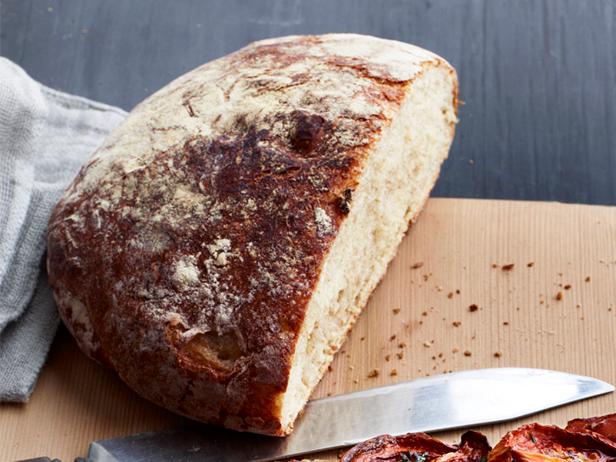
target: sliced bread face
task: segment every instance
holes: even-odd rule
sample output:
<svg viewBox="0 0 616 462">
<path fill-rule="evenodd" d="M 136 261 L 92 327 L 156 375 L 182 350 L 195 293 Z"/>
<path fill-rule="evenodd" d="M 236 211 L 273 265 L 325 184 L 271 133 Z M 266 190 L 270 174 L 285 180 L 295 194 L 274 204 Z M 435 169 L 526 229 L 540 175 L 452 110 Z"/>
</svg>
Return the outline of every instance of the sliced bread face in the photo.
<svg viewBox="0 0 616 462">
<path fill-rule="evenodd" d="M 449 67 L 441 66 L 429 66 L 407 87 L 398 112 L 368 155 L 353 193 L 348 215 L 339 228 L 336 238 L 324 260 L 318 282 L 307 308 L 306 316 L 294 354 L 289 384 L 282 409 L 283 427 L 290 432 L 294 420 L 346 338 L 347 334 L 383 275 L 409 225 L 417 216 L 426 201 L 449 149 L 456 119 L 455 102 L 456 79 Z"/>
<path fill-rule="evenodd" d="M 456 119 L 457 85 L 454 69 L 441 58 L 411 45 L 359 35 L 335 34 L 320 36 L 294 36 L 258 42 L 182 76 L 140 104 L 106 141 L 76 178 L 52 214 L 48 235 L 48 274 L 63 319 L 86 354 L 112 367 L 129 386 L 155 403 L 192 418 L 241 430 L 277 435 L 290 434 L 294 422 L 384 272 L 406 230 L 426 200 L 451 143 Z"/>
</svg>

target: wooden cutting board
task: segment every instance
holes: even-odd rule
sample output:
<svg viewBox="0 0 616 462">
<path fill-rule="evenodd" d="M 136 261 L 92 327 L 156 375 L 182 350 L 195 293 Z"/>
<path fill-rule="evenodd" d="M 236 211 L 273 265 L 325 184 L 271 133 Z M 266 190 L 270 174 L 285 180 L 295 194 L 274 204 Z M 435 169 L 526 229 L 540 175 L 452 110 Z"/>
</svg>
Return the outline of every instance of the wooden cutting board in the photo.
<svg viewBox="0 0 616 462">
<path fill-rule="evenodd" d="M 549 368 L 597 377 L 616 384 L 616 207 L 478 200 L 432 199 L 403 242 L 397 256 L 346 343 L 316 391 L 315 397 L 354 391 L 443 372 L 498 366 L 519 366 Z M 61 330 L 35 391 L 28 405 L 0 405 L 0 440 L 2 461 L 44 455 L 70 460 L 86 453 L 88 444 L 92 440 L 175 426 L 181 419 L 139 398 L 110 372 L 85 359 L 65 330 Z M 597 415 L 616 411 L 616 393 L 553 410 L 523 420 L 482 428 L 492 442 L 513 427 L 529 420 L 562 425 L 570 418 Z M 448 441 L 455 441 L 459 431 L 442 435 Z M 335 452 L 324 455 L 335 461 Z"/>
</svg>

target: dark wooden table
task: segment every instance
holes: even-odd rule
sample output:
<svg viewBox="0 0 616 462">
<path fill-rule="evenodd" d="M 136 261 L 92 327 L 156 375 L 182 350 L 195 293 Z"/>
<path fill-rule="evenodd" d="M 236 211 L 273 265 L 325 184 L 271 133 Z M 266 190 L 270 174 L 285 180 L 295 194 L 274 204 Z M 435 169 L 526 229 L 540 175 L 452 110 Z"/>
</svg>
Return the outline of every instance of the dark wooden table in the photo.
<svg viewBox="0 0 616 462">
<path fill-rule="evenodd" d="M 439 0 L 432 1 L 386 0 L 86 0 L 0 0 L 0 53 L 21 65 L 34 77 L 52 87 L 96 99 L 128 109 L 174 77 L 202 63 L 232 51 L 253 40 L 279 35 L 333 32 L 358 32 L 410 42 L 434 51 L 449 60 L 459 72 L 463 105 L 454 147 L 434 194 L 441 196 L 480 197 L 616 204 L 616 2 L 607 0 Z"/>
</svg>

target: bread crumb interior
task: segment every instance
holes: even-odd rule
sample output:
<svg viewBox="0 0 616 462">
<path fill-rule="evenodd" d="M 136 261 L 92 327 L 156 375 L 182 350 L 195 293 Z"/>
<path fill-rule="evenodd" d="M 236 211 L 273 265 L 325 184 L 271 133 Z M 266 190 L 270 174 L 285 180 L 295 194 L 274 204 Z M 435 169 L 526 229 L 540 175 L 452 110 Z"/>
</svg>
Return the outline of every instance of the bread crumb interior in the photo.
<svg viewBox="0 0 616 462">
<path fill-rule="evenodd" d="M 307 310 L 306 319 L 296 346 L 287 390 L 280 398 L 280 415 L 284 431 L 290 434 L 294 422 L 338 350 L 344 342 L 348 332 L 384 273 L 408 227 L 409 221 L 415 218 L 426 200 L 449 149 L 452 132 L 456 119 L 453 93 L 455 77 L 446 66 L 430 66 L 409 85 L 399 113 L 385 131 L 367 160 L 356 190 L 352 194 L 349 214 L 343 223 L 326 259 L 315 291 Z"/>
</svg>

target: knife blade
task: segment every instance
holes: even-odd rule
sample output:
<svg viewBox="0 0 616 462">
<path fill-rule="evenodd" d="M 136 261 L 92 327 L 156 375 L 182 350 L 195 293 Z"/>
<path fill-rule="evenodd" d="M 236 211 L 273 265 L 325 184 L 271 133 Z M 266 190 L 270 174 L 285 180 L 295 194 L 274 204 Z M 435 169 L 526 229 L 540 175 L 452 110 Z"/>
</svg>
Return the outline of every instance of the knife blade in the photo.
<svg viewBox="0 0 616 462">
<path fill-rule="evenodd" d="M 434 376 L 353 393 L 310 401 L 303 414 L 296 423 L 293 434 L 285 438 L 277 438 L 213 428 L 205 425 L 193 424 L 184 428 L 98 441 L 91 443 L 87 462 L 137 462 L 170 460 L 188 462 L 238 462 L 255 461 L 264 462 L 352 445 L 380 434 L 398 435 L 410 432 L 433 432 L 511 420 L 565 404 L 614 391 L 614 386 L 593 378 L 549 370 L 520 368 L 498 368 L 466 371 Z"/>
</svg>

